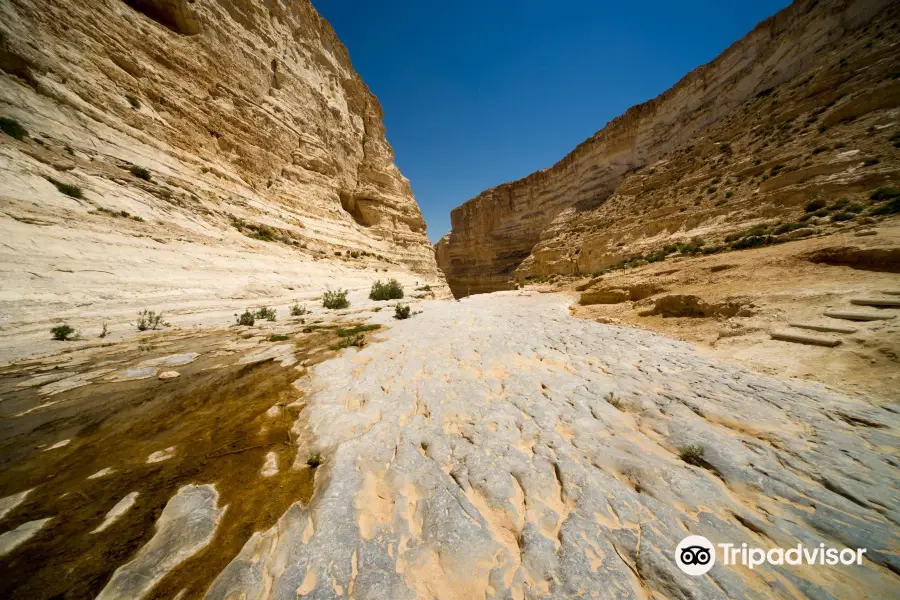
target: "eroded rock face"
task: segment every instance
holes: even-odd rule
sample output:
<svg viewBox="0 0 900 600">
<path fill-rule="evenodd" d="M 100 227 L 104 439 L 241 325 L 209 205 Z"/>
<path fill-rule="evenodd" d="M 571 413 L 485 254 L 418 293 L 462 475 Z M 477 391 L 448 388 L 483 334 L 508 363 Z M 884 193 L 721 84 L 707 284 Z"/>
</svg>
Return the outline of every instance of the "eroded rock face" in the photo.
<svg viewBox="0 0 900 600">
<path fill-rule="evenodd" d="M 802 215 L 802 204 L 814 198 L 867 198 L 869 190 L 897 177 L 899 169 L 891 139 L 892 110 L 900 103 L 900 88 L 890 73 L 898 61 L 896 15 L 887 0 L 799 1 L 764 22 L 710 63 L 698 68 L 657 98 L 627 110 L 553 166 L 482 193 L 451 211 L 452 231 L 436 245 L 436 256 L 456 296 L 508 288 L 517 280 L 532 275 L 590 273 L 628 257 L 661 248 L 668 241 L 679 241 L 700 234 L 710 241 L 757 219 Z M 880 155 L 880 163 L 865 165 L 867 159 Z"/>
<path fill-rule="evenodd" d="M 347 51 L 309 2 L 142 0 L 80 0 L 62 3 L 16 0 L 3 5 L 0 27 L 0 116 L 17 119 L 29 133 L 22 141 L 0 134 L 0 224 L 4 240 L 0 254 L 4 272 L 4 314 L 20 314 L 17 303 L 53 305 L 58 312 L 90 301 L 97 310 L 139 301 L 196 308 L 213 298 L 267 298 L 283 288 L 316 290 L 374 279 L 377 271 L 444 288 L 410 184 L 393 163 L 393 152 L 385 137 L 381 107 L 352 67 Z"/>
<path fill-rule="evenodd" d="M 896 587 L 896 548 L 897 414 L 859 399 L 848 398 L 819 385 L 773 378 L 703 357 L 689 345 L 636 329 L 601 325 L 569 316 L 565 297 L 503 293 L 427 305 L 424 312 L 391 328 L 380 342 L 315 367 L 306 409 L 294 429 L 295 439 L 321 449 L 324 461 L 316 473 L 316 490 L 308 506 L 294 504 L 270 530 L 256 533 L 207 591 L 206 598 L 425 598 L 466 599 L 612 597 L 722 598 L 883 597 Z M 705 577 L 689 577 L 674 566 L 674 548 L 687 534 L 704 535 L 713 542 L 760 547 L 832 546 L 869 549 L 862 566 L 810 568 L 765 565 L 752 571 L 718 564 Z M 702 445 L 702 458 L 686 460 L 682 447 Z"/>
</svg>

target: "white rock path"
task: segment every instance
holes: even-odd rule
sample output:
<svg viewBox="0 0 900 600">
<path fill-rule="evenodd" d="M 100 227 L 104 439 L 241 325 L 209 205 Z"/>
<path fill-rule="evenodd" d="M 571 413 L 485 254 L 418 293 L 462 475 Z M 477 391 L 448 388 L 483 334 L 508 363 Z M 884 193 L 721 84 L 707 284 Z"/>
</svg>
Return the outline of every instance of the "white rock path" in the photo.
<svg viewBox="0 0 900 600">
<path fill-rule="evenodd" d="M 777 379 L 703 357 L 689 345 L 642 331 L 570 318 L 563 297 L 502 293 L 428 305 L 423 313 L 380 335 L 387 340 L 318 365 L 311 376 L 312 395 L 294 434 L 318 446 L 326 458 L 308 509 L 296 503 L 271 530 L 253 537 L 209 589 L 207 598 L 294 598 L 301 587 L 309 598 L 483 598 L 647 597 L 654 592 L 667 597 L 887 597 L 898 586 L 898 425 L 898 414 L 811 384 Z M 688 534 L 704 535 L 713 542 L 788 547 L 800 544 L 869 549 L 863 566 L 734 568 L 718 564 L 705 577 L 688 577 L 673 562 L 674 547 Z M 680 460 L 678 447 L 702 443 L 706 469 Z M 618 408 L 603 398 L 611 391 L 620 402 Z"/>
</svg>

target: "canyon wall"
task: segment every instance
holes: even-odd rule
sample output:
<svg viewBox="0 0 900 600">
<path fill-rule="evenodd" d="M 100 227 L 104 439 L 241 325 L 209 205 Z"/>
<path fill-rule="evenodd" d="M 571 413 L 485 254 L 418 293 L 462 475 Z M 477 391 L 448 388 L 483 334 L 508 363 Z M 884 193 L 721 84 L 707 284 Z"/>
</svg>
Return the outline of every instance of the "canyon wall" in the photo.
<svg viewBox="0 0 900 600">
<path fill-rule="evenodd" d="M 795 107 L 783 105 L 804 101 L 811 105 L 829 94 L 836 103 L 823 118 L 839 122 L 841 117 L 891 109 L 897 103 L 896 79 L 880 77 L 896 69 L 896 15 L 887 0 L 800 0 L 762 23 L 709 64 L 697 68 L 657 98 L 627 110 L 553 166 L 519 180 L 488 189 L 451 212 L 452 231 L 435 246 L 436 258 L 456 296 L 511 288 L 517 279 L 548 273 L 579 273 L 609 265 L 640 248 L 704 224 L 720 230 L 735 223 L 730 214 L 762 203 L 759 196 L 732 193 L 725 204 L 713 205 L 719 198 L 704 198 L 710 213 L 694 214 L 694 188 L 708 176 L 700 169 L 715 170 L 720 157 L 733 165 L 748 157 L 750 169 L 766 169 L 756 158 L 717 150 L 726 138 L 710 138 L 711 128 L 728 120 L 732 134 L 779 125 Z M 631 180 L 631 190 L 622 184 L 654 163 L 666 164 L 677 150 L 683 160 L 677 173 L 658 174 L 650 186 Z M 781 98 L 782 105 L 765 103 L 780 89 L 819 69 L 824 75 L 795 98 Z M 623 216 L 642 222 L 626 239 L 610 234 Z M 675 182 L 686 186 L 663 199 L 652 191 Z M 623 197 L 611 219 L 609 201 L 619 189 Z M 885 23 L 880 38 L 869 25 L 876 17 Z M 692 206 L 671 219 L 689 192 Z M 777 145 L 766 150 L 766 161 L 777 161 Z M 809 138 L 807 144 L 821 144 L 833 131 L 816 140 Z M 844 85 L 839 96 L 828 85 Z M 657 216 L 645 214 L 654 207 L 661 210 Z M 873 62 L 881 66 L 867 73 Z M 842 71 L 835 76 L 826 67 Z M 887 163 L 878 169 L 894 169 Z M 759 215 L 741 215 L 744 220 Z"/>
<path fill-rule="evenodd" d="M 2 200 L 0 260 L 4 283 L 0 298 L 4 331 L 57 318 L 133 312 L 144 307 L 199 311 L 214 305 L 240 304 L 322 292 L 325 287 L 366 287 L 379 275 L 446 289 L 409 184 L 393 162 L 393 152 L 385 137 L 380 104 L 351 66 L 349 55 L 331 28 L 307 0 L 284 3 L 253 0 L 11 0 L 0 5 L 0 115 L 12 135 L 0 135 L 0 196 Z M 24 128 L 25 135 L 17 134 L 12 122 Z"/>
</svg>

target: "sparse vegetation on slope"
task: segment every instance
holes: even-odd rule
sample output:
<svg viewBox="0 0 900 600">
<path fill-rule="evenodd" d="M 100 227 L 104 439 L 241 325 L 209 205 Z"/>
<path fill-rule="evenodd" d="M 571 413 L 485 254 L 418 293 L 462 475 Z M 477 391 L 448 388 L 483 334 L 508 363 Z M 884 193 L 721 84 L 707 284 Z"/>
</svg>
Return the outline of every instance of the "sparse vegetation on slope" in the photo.
<svg viewBox="0 0 900 600">
<path fill-rule="evenodd" d="M 348 290 L 330 290 L 323 293 L 322 303 L 323 307 L 329 309 L 344 309 L 349 307 L 350 303 L 347 298 Z"/>
<path fill-rule="evenodd" d="M 703 445 L 699 444 L 695 444 L 693 445 L 683 445 L 678 447 L 679 457 L 683 461 L 696 466 L 702 466 L 702 462 L 705 450 Z"/>
<path fill-rule="evenodd" d="M 55 186 L 57 190 L 66 195 L 78 199 L 83 198 L 83 193 L 80 187 L 62 182 L 47 176 L 47 180 Z"/>
<path fill-rule="evenodd" d="M 148 169 L 137 165 L 132 165 L 129 170 L 131 174 L 138 178 L 142 179 L 146 181 L 151 181 L 151 175 Z"/>
<path fill-rule="evenodd" d="M 67 341 L 73 338 L 76 334 L 76 330 L 68 324 L 62 324 L 52 328 L 51 333 L 54 340 L 63 341 Z"/>
<path fill-rule="evenodd" d="M 276 320 L 277 312 L 275 309 L 267 306 L 262 306 L 257 309 L 254 316 L 258 319 L 263 319 L 272 322 Z"/>
<path fill-rule="evenodd" d="M 145 309 L 139 313 L 136 326 L 139 331 L 154 330 L 169 326 L 170 324 L 164 321 L 163 312 L 157 313 L 153 311 Z"/>
<path fill-rule="evenodd" d="M 236 324 L 240 326 L 253 326 L 255 323 L 255 314 L 248 309 L 239 315 L 235 315 L 236 320 Z"/>
<path fill-rule="evenodd" d="M 404 292 L 400 283 L 395 279 L 391 279 L 384 283 L 379 280 L 373 283 L 369 296 L 370 300 L 380 301 L 387 300 L 402 299 L 404 296 Z"/>
</svg>

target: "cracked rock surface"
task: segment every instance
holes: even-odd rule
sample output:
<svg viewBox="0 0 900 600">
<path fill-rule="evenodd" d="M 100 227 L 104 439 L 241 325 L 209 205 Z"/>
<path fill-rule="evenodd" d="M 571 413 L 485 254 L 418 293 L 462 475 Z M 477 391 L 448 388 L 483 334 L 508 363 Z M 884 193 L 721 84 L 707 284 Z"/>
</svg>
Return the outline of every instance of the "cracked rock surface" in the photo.
<svg viewBox="0 0 900 600">
<path fill-rule="evenodd" d="M 898 416 L 893 409 L 846 397 L 819 385 L 773 378 L 700 356 L 692 346 L 643 331 L 570 318 L 565 297 L 507 292 L 427 305 L 424 312 L 375 337 L 382 340 L 314 367 L 309 384 L 314 390 L 293 432 L 323 452 L 314 494 L 308 506 L 294 504 L 270 530 L 254 534 L 206 593 L 208 598 L 485 598 L 666 597 L 670 598 L 889 597 L 898 584 Z M 751 569 L 716 564 L 706 577 L 687 577 L 673 563 L 675 545 L 691 533 L 721 543 L 762 547 L 818 546 L 868 548 L 862 566 L 764 566 Z M 689 464 L 679 457 L 686 445 L 702 445 L 703 457 Z"/>
</svg>

